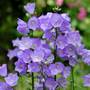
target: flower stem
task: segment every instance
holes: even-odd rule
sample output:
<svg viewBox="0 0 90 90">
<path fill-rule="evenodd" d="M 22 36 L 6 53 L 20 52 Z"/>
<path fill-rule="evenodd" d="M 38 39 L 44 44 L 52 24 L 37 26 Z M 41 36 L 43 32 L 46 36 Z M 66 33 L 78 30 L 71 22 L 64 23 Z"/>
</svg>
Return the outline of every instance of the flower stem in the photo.
<svg viewBox="0 0 90 90">
<path fill-rule="evenodd" d="M 71 73 L 72 77 L 71 75 L 72 79 L 71 84 L 72 90 L 75 90 L 74 85 L 74 73 L 73 75 L 74 71 L 74 68 L 72 66 Z"/>
<path fill-rule="evenodd" d="M 54 51 L 54 64 L 56 62 L 57 54 L 57 49 L 56 40 L 58 35 L 57 30 L 57 28 L 55 29 L 56 31 L 55 30 L 56 34 L 55 40 Z M 54 77 L 55 81 L 56 79 L 56 74 Z"/>
<path fill-rule="evenodd" d="M 32 90 L 34 90 L 34 73 L 32 73 Z"/>
<path fill-rule="evenodd" d="M 45 83 L 43 83 L 43 90 L 46 90 Z"/>
<path fill-rule="evenodd" d="M 32 71 L 32 76 L 31 74 L 32 80 L 32 90 L 34 90 L 34 73 Z M 31 31 L 31 37 L 33 37 L 33 31 Z"/>
</svg>

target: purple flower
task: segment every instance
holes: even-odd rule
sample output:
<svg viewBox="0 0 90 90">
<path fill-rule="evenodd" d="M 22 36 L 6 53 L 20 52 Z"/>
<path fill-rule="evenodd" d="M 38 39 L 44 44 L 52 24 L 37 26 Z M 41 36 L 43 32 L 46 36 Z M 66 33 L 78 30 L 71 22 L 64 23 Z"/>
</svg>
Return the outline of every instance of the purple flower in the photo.
<svg viewBox="0 0 90 90">
<path fill-rule="evenodd" d="M 0 82 L 0 90 L 13 90 L 13 88 L 11 88 L 8 84 L 4 82 Z"/>
<path fill-rule="evenodd" d="M 48 66 L 47 65 L 43 65 L 42 69 L 43 67 L 43 73 L 47 76 L 51 76 L 51 72 Z"/>
<path fill-rule="evenodd" d="M 17 45 L 19 49 L 23 50 L 31 48 L 32 42 L 31 44 L 32 39 L 31 41 L 30 37 L 22 37 L 22 39 L 17 41 L 18 40 L 14 40 L 13 43 L 16 47 Z"/>
<path fill-rule="evenodd" d="M 38 38 L 32 38 L 32 43 L 31 48 L 34 49 L 38 48 L 41 44 L 41 40 Z"/>
<path fill-rule="evenodd" d="M 86 54 L 87 53 L 87 49 L 84 48 L 84 45 L 80 45 L 82 46 L 76 48 L 77 54 L 80 56 L 82 56 Z"/>
<path fill-rule="evenodd" d="M 50 30 L 45 32 L 43 36 L 43 38 L 44 38 L 50 41 L 55 41 L 56 38 L 54 37 L 56 37 L 55 30 L 56 29 L 52 29 L 50 32 Z"/>
<path fill-rule="evenodd" d="M 60 15 L 62 16 L 62 17 L 69 22 L 70 22 L 70 18 L 67 13 L 64 13 Z"/>
<path fill-rule="evenodd" d="M 31 53 L 31 58 L 33 62 L 39 62 L 39 63 L 43 61 L 44 59 L 44 51 L 39 49 L 36 49 L 35 51 Z"/>
<path fill-rule="evenodd" d="M 13 46 L 19 46 L 20 42 L 19 38 L 18 37 L 17 39 L 13 40 L 12 41 Z"/>
<path fill-rule="evenodd" d="M 45 58 L 44 62 L 51 54 L 51 51 L 49 46 L 47 45 L 49 44 L 42 44 L 38 49 L 43 51 L 44 55 L 44 60 Z"/>
<path fill-rule="evenodd" d="M 67 67 L 65 67 L 62 73 L 63 77 L 66 78 L 70 75 L 71 69 L 68 65 Z"/>
<path fill-rule="evenodd" d="M 59 71 L 57 68 L 56 64 L 50 64 L 49 69 L 52 76 L 56 75 L 60 72 Z"/>
<path fill-rule="evenodd" d="M 81 46 L 81 39 L 80 35 L 78 31 L 71 31 L 73 32 L 69 32 L 67 35 L 67 41 L 68 43 L 73 45 L 77 47 Z"/>
<path fill-rule="evenodd" d="M 45 82 L 45 86 L 50 90 L 55 90 L 58 84 L 54 79 L 55 78 L 47 78 Z"/>
<path fill-rule="evenodd" d="M 18 19 L 17 24 L 18 24 L 17 29 L 19 33 L 27 35 L 25 34 L 29 33 L 29 30 L 27 26 L 27 23 L 20 19 Z"/>
<path fill-rule="evenodd" d="M 57 80 L 59 87 L 66 87 L 67 83 L 67 80 L 64 78 L 62 77 L 58 79 Z"/>
<path fill-rule="evenodd" d="M 77 58 L 70 57 L 69 60 L 69 65 L 74 66 L 77 64 Z"/>
<path fill-rule="evenodd" d="M 54 55 L 52 53 L 47 59 L 45 62 L 45 64 L 53 63 L 54 59 Z"/>
<path fill-rule="evenodd" d="M 29 19 L 28 24 L 28 28 L 34 30 L 38 29 L 39 27 L 39 21 L 37 17 L 33 16 L 33 17 Z"/>
<path fill-rule="evenodd" d="M 41 42 L 40 39 L 36 38 L 24 37 L 22 37 L 21 40 L 17 39 L 12 41 L 13 45 L 13 46 L 17 46 L 20 50 L 22 50 L 31 49 L 29 48 L 33 49 L 38 48 L 36 47 L 40 46 Z"/>
<path fill-rule="evenodd" d="M 64 61 L 67 57 L 67 56 L 64 50 L 65 49 L 57 49 L 57 54 L 60 58 L 64 58 Z"/>
<path fill-rule="evenodd" d="M 69 33 L 71 30 L 71 25 L 68 21 L 64 20 L 63 23 L 62 22 L 60 29 L 59 27 L 60 32 L 65 33 Z"/>
<path fill-rule="evenodd" d="M 20 59 L 16 62 L 15 63 L 15 71 L 17 71 L 21 74 L 25 74 L 26 72 L 27 66 L 26 68 L 26 63 L 21 59 Z"/>
<path fill-rule="evenodd" d="M 63 19 L 61 15 L 56 13 L 53 13 L 51 17 L 50 22 L 52 25 L 52 26 L 56 28 L 61 26 L 61 25 L 63 21 Z"/>
<path fill-rule="evenodd" d="M 29 14 L 33 14 L 35 10 L 35 3 L 29 3 L 25 5 L 24 8 Z"/>
<path fill-rule="evenodd" d="M 5 77 L 5 79 L 6 83 L 11 86 L 13 86 L 17 85 L 18 77 L 16 73 L 15 74 L 11 73 L 10 74 L 9 73 L 7 77 Z"/>
<path fill-rule="evenodd" d="M 90 50 L 85 50 L 85 51 L 82 57 L 84 63 L 88 64 L 89 66 L 90 64 Z"/>
<path fill-rule="evenodd" d="M 35 84 L 35 90 L 43 90 L 43 84 L 38 82 L 36 83 Z"/>
<path fill-rule="evenodd" d="M 9 50 L 8 54 L 6 55 L 8 56 L 10 60 L 14 57 L 16 57 L 18 53 L 20 50 L 17 48 L 13 49 L 15 50 Z"/>
<path fill-rule="evenodd" d="M 39 17 L 40 27 L 43 31 L 46 31 L 51 29 L 52 27 L 51 23 L 50 22 L 50 17 L 47 15 L 43 16 L 45 15 L 43 15 Z"/>
<path fill-rule="evenodd" d="M 31 62 L 31 58 L 30 53 L 31 55 L 32 51 L 28 49 L 27 49 L 23 51 L 18 54 L 18 58 L 19 58 L 25 62 L 26 63 L 30 63 Z"/>
<path fill-rule="evenodd" d="M 59 35 L 57 38 L 56 43 L 57 47 L 61 49 L 62 49 L 66 46 L 68 45 L 67 38 L 66 36 Z"/>
<path fill-rule="evenodd" d="M 69 57 L 71 56 L 76 57 L 76 48 L 71 44 L 68 45 L 63 49 L 66 55 Z"/>
<path fill-rule="evenodd" d="M 4 65 L 0 66 L 0 76 L 1 76 L 5 77 L 7 74 L 7 65 L 6 64 L 2 64 Z"/>
<path fill-rule="evenodd" d="M 49 68 L 48 66 L 48 71 L 51 76 L 57 75 L 57 74 L 61 73 L 64 69 L 64 65 L 62 63 L 58 62 L 54 63 L 56 64 L 50 64 Z"/>
<path fill-rule="evenodd" d="M 59 73 L 61 73 L 64 69 L 64 64 L 63 64 L 60 62 L 56 62 L 55 65 L 56 63 L 56 67 Z"/>
<path fill-rule="evenodd" d="M 86 75 L 83 77 L 84 81 L 84 86 L 89 87 L 90 87 L 90 74 Z"/>
<path fill-rule="evenodd" d="M 39 72 L 40 70 L 40 65 L 37 63 L 30 63 L 28 66 L 28 72 L 31 72 L 29 73 L 34 72 Z"/>
<path fill-rule="evenodd" d="M 29 38 L 31 37 L 22 37 L 21 42 L 19 45 L 19 47 L 22 51 L 23 50 L 31 48 L 32 44 L 31 42 L 33 41 Z"/>
</svg>

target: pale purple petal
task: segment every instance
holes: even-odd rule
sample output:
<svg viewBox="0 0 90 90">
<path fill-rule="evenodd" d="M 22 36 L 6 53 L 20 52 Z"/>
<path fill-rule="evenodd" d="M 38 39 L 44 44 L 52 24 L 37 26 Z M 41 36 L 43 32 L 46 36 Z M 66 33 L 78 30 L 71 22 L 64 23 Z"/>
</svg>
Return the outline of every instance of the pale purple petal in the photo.
<svg viewBox="0 0 90 90">
<path fill-rule="evenodd" d="M 5 79 L 6 83 L 11 86 L 13 86 L 17 85 L 17 82 L 19 78 L 18 77 L 16 73 L 15 74 L 11 73 L 9 74 L 7 75 L 9 76 L 5 77 Z"/>
<path fill-rule="evenodd" d="M 29 14 L 34 14 L 35 8 L 35 3 L 29 3 L 25 5 L 24 8 Z"/>
<path fill-rule="evenodd" d="M 2 64 L 4 65 L 0 66 L 0 76 L 1 76 L 5 77 L 7 74 L 7 65 L 6 64 Z"/>
</svg>

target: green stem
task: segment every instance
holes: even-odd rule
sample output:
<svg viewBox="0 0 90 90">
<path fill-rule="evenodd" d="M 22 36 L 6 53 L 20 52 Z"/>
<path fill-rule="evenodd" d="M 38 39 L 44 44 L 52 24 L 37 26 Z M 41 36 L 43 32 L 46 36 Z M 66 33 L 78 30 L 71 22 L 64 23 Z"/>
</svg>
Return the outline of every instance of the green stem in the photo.
<svg viewBox="0 0 90 90">
<path fill-rule="evenodd" d="M 74 68 L 72 66 L 71 72 L 72 78 L 71 87 L 72 85 L 72 90 L 75 90 L 74 85 L 74 73 L 73 75 L 74 71 Z"/>
<path fill-rule="evenodd" d="M 56 58 L 57 58 L 57 45 L 56 45 L 56 42 L 54 46 L 54 57 L 55 59 L 54 59 L 54 64 L 56 62 Z M 56 30 L 56 36 L 55 39 L 57 39 L 57 36 L 58 36 L 57 29 L 55 29 Z M 54 76 L 54 79 L 56 80 L 56 75 Z M 55 41 L 56 41 L 56 40 Z"/>
<path fill-rule="evenodd" d="M 31 76 L 32 80 L 32 90 L 34 90 L 34 74 L 33 72 Z M 29 37 L 33 38 L 33 31 L 31 31 L 31 36 Z"/>
<path fill-rule="evenodd" d="M 34 90 L 34 73 L 32 73 L 32 90 Z"/>
</svg>

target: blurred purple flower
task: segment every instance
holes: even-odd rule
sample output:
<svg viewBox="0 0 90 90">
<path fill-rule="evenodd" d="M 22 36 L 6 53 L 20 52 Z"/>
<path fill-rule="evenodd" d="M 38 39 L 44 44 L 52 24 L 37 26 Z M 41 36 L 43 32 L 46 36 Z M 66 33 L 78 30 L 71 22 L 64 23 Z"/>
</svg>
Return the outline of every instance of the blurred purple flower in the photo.
<svg viewBox="0 0 90 90">
<path fill-rule="evenodd" d="M 58 71 L 60 74 L 64 69 L 64 64 L 63 64 L 60 62 L 56 62 L 55 64 Z"/>
<path fill-rule="evenodd" d="M 64 47 L 68 45 L 67 38 L 66 36 L 59 35 L 57 38 L 56 42 L 57 48 L 63 49 Z"/>
<path fill-rule="evenodd" d="M 34 14 L 35 8 L 35 3 L 27 3 L 24 7 L 25 10 L 30 14 Z"/>
<path fill-rule="evenodd" d="M 45 64 L 48 64 L 53 63 L 54 59 L 54 55 L 52 53 L 47 59 L 45 62 Z"/>
<path fill-rule="evenodd" d="M 25 34 L 29 33 L 29 30 L 27 26 L 27 23 L 20 19 L 18 19 L 17 24 L 18 24 L 17 29 L 19 33 L 27 35 Z"/>
<path fill-rule="evenodd" d="M 37 63 L 29 63 L 28 68 L 28 72 L 31 72 L 29 73 L 34 72 L 39 72 L 40 70 L 40 65 Z"/>
<path fill-rule="evenodd" d="M 20 50 L 17 48 L 16 48 L 12 50 L 9 50 L 7 56 L 9 57 L 9 61 L 10 60 L 15 57 L 17 57 L 17 55 Z"/>
<path fill-rule="evenodd" d="M 44 59 L 44 54 L 43 50 L 37 49 L 35 51 L 31 53 L 31 58 L 33 62 L 39 62 L 39 63 L 43 61 Z"/>
<path fill-rule="evenodd" d="M 45 82 L 45 86 L 50 90 L 56 90 L 56 88 L 58 84 L 54 79 L 55 78 L 47 78 Z"/>
<path fill-rule="evenodd" d="M 61 15 L 56 13 L 53 13 L 50 19 L 50 22 L 52 26 L 56 28 L 61 26 L 61 25 L 63 21 L 63 19 Z"/>
<path fill-rule="evenodd" d="M 7 74 L 7 65 L 6 64 L 2 64 L 4 65 L 0 66 L 0 76 L 1 76 L 5 77 Z"/>
<path fill-rule="evenodd" d="M 71 71 L 71 69 L 68 65 L 67 67 L 65 67 L 62 73 L 63 77 L 66 78 L 70 75 Z"/>
<path fill-rule="evenodd" d="M 52 76 L 57 75 L 59 73 L 59 69 L 58 71 L 56 64 L 50 64 L 49 69 L 50 71 Z"/>
<path fill-rule="evenodd" d="M 59 87 L 66 87 L 67 83 L 67 80 L 65 78 L 61 77 L 62 78 L 58 78 L 57 80 Z"/>
<path fill-rule="evenodd" d="M 70 22 L 71 20 L 68 14 L 66 13 L 64 13 L 60 15 L 66 20 L 64 21 L 66 21 Z"/>
<path fill-rule="evenodd" d="M 84 82 L 84 86 L 90 87 L 90 74 L 86 75 L 83 77 Z"/>
<path fill-rule="evenodd" d="M 81 46 L 81 39 L 80 35 L 78 31 L 72 31 L 68 33 L 67 36 L 67 42 L 70 44 L 75 45 L 73 46 L 77 47 Z"/>
<path fill-rule="evenodd" d="M 38 82 L 36 82 L 35 85 L 35 90 L 43 90 L 43 84 Z"/>
<path fill-rule="evenodd" d="M 50 32 L 50 30 L 45 32 L 43 36 L 43 38 L 47 39 L 49 41 L 55 41 L 56 38 L 54 37 L 56 37 L 55 30 L 56 29 L 52 29 Z"/>
<path fill-rule="evenodd" d="M 21 74 L 25 74 L 26 72 L 27 67 L 25 62 L 21 59 L 20 59 L 16 62 L 15 63 L 15 71 L 17 71 Z"/>
<path fill-rule="evenodd" d="M 73 66 L 74 67 L 77 63 L 77 58 L 70 57 L 69 60 L 69 65 Z"/>
<path fill-rule="evenodd" d="M 52 27 L 51 23 L 50 22 L 50 16 L 52 15 L 47 14 L 49 15 L 43 15 L 39 17 L 40 27 L 43 31 L 46 31 L 51 29 Z"/>
<path fill-rule="evenodd" d="M 11 86 L 13 86 L 17 85 L 17 82 L 19 78 L 18 79 L 17 73 L 13 74 L 14 73 L 10 73 L 10 75 L 9 73 L 7 77 L 5 77 L 5 79 L 6 83 Z"/>
<path fill-rule="evenodd" d="M 85 52 L 82 57 L 84 63 L 86 63 L 86 64 L 90 65 L 90 50 L 85 50 Z"/>
<path fill-rule="evenodd" d="M 25 62 L 26 63 L 30 63 L 31 62 L 31 58 L 30 53 L 31 55 L 32 51 L 28 49 L 27 49 L 23 51 L 18 55 L 18 59 L 19 58 Z"/>
<path fill-rule="evenodd" d="M 32 42 L 31 44 L 32 39 L 31 41 L 30 37 L 22 37 L 21 40 L 15 39 L 17 40 L 13 40 L 13 45 L 18 47 L 19 49 L 23 50 L 31 48 Z"/>
<path fill-rule="evenodd" d="M 39 38 L 34 38 L 26 37 L 22 37 L 20 41 L 20 39 L 17 39 L 12 41 L 13 45 L 13 46 L 17 46 L 20 50 L 22 50 L 31 49 L 29 48 L 33 49 L 37 48 L 39 45 L 40 47 L 41 41 Z"/>
<path fill-rule="evenodd" d="M 33 16 L 33 17 L 29 19 L 28 24 L 28 28 L 34 30 L 38 29 L 39 27 L 39 21 L 37 17 Z"/>
<path fill-rule="evenodd" d="M 8 84 L 4 82 L 0 82 L 0 90 L 13 90 L 13 88 L 11 88 Z"/>
<path fill-rule="evenodd" d="M 72 57 L 76 57 L 77 53 L 76 54 L 76 49 L 72 44 L 68 44 L 63 50 L 64 50 L 65 54 L 67 57 L 71 57 L 72 55 Z"/>
</svg>

